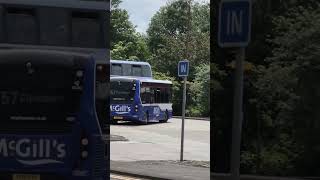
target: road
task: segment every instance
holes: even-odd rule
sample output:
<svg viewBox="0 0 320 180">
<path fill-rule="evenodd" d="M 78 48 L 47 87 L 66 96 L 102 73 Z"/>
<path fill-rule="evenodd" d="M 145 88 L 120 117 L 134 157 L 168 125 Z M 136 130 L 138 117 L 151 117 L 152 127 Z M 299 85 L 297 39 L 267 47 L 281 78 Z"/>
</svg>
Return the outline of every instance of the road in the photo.
<svg viewBox="0 0 320 180">
<path fill-rule="evenodd" d="M 110 176 L 110 180 L 148 180 L 150 179 L 139 178 L 130 176 L 117 174 L 111 173 Z"/>
<path fill-rule="evenodd" d="M 181 126 L 181 119 L 177 119 L 170 119 L 168 123 L 156 123 L 145 125 L 136 125 L 131 123 L 127 123 L 115 125 L 111 125 L 110 129 L 111 135 L 122 137 L 122 140 L 117 141 L 111 141 L 110 154 L 111 161 L 134 161 L 157 160 L 179 160 L 180 156 Z M 187 119 L 185 123 L 185 135 L 184 158 L 185 160 L 206 161 L 210 160 L 210 121 L 194 120 Z M 128 141 L 123 141 L 125 138 Z"/>
</svg>

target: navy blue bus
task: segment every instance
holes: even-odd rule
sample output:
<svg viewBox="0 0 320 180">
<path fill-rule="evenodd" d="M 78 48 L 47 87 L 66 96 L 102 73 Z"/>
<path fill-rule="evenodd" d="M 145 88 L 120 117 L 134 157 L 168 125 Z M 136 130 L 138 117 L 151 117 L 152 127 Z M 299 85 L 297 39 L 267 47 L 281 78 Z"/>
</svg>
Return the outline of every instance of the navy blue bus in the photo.
<svg viewBox="0 0 320 180">
<path fill-rule="evenodd" d="M 172 113 L 171 92 L 172 82 L 167 80 L 156 80 L 148 78 L 138 77 L 122 77 L 110 77 L 110 108 L 111 120 L 115 123 L 119 121 L 130 121 L 142 124 L 147 124 L 150 122 L 166 122 L 172 117 Z"/>
<path fill-rule="evenodd" d="M 106 143 L 104 121 L 107 117 L 105 110 L 102 106 L 106 107 L 103 100 L 109 94 L 101 93 L 97 97 L 96 80 L 100 81 L 99 86 L 105 86 L 106 77 L 98 77 L 96 69 L 103 73 L 110 67 L 97 66 L 94 58 L 87 54 L 42 50 L 23 50 L 0 50 L 0 57 L 0 180 L 7 180 L 104 180 L 108 178 L 107 170 Z"/>
</svg>

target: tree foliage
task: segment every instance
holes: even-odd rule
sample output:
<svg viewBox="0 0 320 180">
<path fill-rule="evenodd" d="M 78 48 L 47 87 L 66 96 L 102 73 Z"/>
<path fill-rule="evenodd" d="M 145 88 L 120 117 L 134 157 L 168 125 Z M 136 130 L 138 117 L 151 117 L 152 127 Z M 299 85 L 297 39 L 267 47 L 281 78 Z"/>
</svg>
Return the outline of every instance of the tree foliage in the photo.
<svg viewBox="0 0 320 180">
<path fill-rule="evenodd" d="M 188 88 L 188 99 L 190 99 L 186 106 L 188 106 L 187 115 L 192 116 L 207 116 L 209 111 L 209 100 L 201 101 L 206 92 L 209 92 L 210 83 L 209 78 L 209 65 L 205 66 L 202 64 L 209 64 L 210 52 L 210 37 L 209 33 L 210 22 L 209 13 L 210 11 L 209 4 L 191 2 L 190 7 L 187 0 L 175 0 L 169 2 L 158 11 L 152 18 L 147 32 L 148 36 L 148 46 L 152 55 L 148 62 L 159 72 L 164 73 L 171 77 L 175 77 L 176 81 L 180 81 L 180 79 L 177 75 L 177 65 L 180 60 L 187 59 L 190 61 L 190 72 L 188 78 L 188 84 L 193 87 Z M 182 86 L 180 82 L 178 91 L 175 91 L 175 95 L 173 98 L 174 113 L 181 115 L 182 90 Z M 200 95 L 199 95 L 197 87 L 202 88 L 207 91 Z M 199 76 L 204 77 L 204 79 L 196 78 Z M 206 72 L 208 76 L 204 76 Z"/>
<path fill-rule="evenodd" d="M 190 106 L 189 106 L 187 110 L 187 114 L 193 115 L 196 116 L 209 116 L 210 110 L 210 88 L 209 83 L 210 85 L 210 65 L 208 64 L 203 64 L 195 68 L 196 72 L 194 81 L 190 84 L 190 100 L 192 101 Z"/>
<path fill-rule="evenodd" d="M 150 25 L 147 31 L 148 35 L 148 45 L 153 55 L 150 61 L 156 69 L 162 72 L 167 72 L 172 76 L 176 77 L 176 67 L 180 59 L 188 59 L 192 65 L 190 71 L 191 79 L 194 79 L 195 70 L 193 67 L 209 62 L 210 46 L 209 38 L 210 40 L 209 29 L 210 24 L 209 15 L 209 4 L 192 3 L 189 14 L 189 4 L 184 0 L 174 0 L 163 7 L 152 17 Z"/>
<path fill-rule="evenodd" d="M 131 23 L 129 19 L 129 15 L 127 11 L 119 7 L 122 1 L 120 0 L 112 1 L 111 20 L 111 28 L 110 32 L 111 36 L 111 59 L 123 59 L 140 60 L 144 60 L 148 59 L 150 55 L 147 44 L 146 37 L 136 32 L 135 26 Z"/>
<path fill-rule="evenodd" d="M 281 4 L 278 8 L 289 7 L 285 12 L 275 11 L 271 11 L 269 19 L 272 27 L 269 32 L 270 38 L 266 38 L 260 43 L 266 45 L 270 51 L 269 56 L 264 58 L 263 62 L 253 70 L 252 75 L 246 74 L 251 84 L 245 87 L 251 89 L 247 106 L 255 110 L 246 112 L 249 123 L 248 128 L 245 134 L 244 151 L 242 154 L 242 159 L 243 171 L 269 175 L 298 176 L 303 176 L 308 175 L 315 176 L 319 176 L 320 144 L 318 140 L 320 127 L 318 121 L 320 117 L 318 110 L 320 106 L 320 86 L 317 81 L 316 77 L 320 75 L 320 34 L 318 30 L 320 27 L 320 23 L 319 19 L 320 15 L 319 6 L 308 6 L 316 1 L 306 1 L 305 5 L 300 1 L 288 1 Z M 251 46 L 253 50 L 256 48 Z"/>
</svg>

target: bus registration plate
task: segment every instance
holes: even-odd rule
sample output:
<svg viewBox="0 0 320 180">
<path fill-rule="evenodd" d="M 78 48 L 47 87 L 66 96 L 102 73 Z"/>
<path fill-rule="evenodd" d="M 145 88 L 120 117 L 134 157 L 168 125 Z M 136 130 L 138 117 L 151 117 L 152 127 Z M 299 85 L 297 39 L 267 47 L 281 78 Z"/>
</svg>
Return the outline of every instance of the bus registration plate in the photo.
<svg viewBox="0 0 320 180">
<path fill-rule="evenodd" d="M 13 180 L 40 180 L 40 175 L 23 174 L 14 174 L 13 176 Z"/>
<path fill-rule="evenodd" d="M 119 116 L 114 116 L 114 119 L 117 120 L 123 120 L 123 117 Z"/>
</svg>

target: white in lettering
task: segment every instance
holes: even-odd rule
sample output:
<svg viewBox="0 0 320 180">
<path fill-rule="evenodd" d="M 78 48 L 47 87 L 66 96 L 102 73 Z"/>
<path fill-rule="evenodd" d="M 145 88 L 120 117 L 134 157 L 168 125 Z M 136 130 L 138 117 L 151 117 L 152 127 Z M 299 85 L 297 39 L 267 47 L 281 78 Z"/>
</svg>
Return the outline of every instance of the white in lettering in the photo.
<svg viewBox="0 0 320 180">
<path fill-rule="evenodd" d="M 233 36 L 236 32 L 238 35 L 242 33 L 242 29 L 243 15 L 243 11 L 241 11 L 238 13 L 235 11 L 230 12 L 230 10 L 227 14 L 227 34 L 230 35 L 230 32 Z"/>
</svg>

